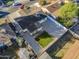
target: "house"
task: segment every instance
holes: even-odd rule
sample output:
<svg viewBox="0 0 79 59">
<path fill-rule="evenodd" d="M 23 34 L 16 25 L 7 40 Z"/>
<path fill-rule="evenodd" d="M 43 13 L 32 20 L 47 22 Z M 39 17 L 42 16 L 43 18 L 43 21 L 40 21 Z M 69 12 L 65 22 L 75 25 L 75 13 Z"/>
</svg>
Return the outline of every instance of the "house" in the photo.
<svg viewBox="0 0 79 59">
<path fill-rule="evenodd" d="M 7 46 L 9 47 L 10 46 L 13 44 L 11 40 L 12 38 L 16 36 L 14 32 L 12 30 L 8 24 L 4 23 L 5 24 L 0 24 L 0 47 Z"/>
<path fill-rule="evenodd" d="M 9 14 L 8 17 L 8 19 L 12 22 L 8 24 L 10 24 L 13 25 L 9 27 L 13 28 L 11 27 L 13 26 L 14 28 L 15 26 L 15 30 L 12 30 L 16 32 L 14 33 L 19 33 L 24 39 L 32 48 L 35 54 L 38 55 L 39 55 L 42 49 L 38 43 L 36 42 L 35 38 L 40 35 L 45 31 L 46 32 L 50 35 L 55 37 L 57 39 L 61 37 L 67 30 L 67 29 L 56 21 L 55 21 L 53 16 L 49 15 L 47 15 L 41 11 L 30 15 L 25 16 L 24 14 L 24 16 L 20 14 L 18 15 L 16 16 L 18 17 L 14 16 L 19 13 L 13 13 L 10 15 L 14 14 L 12 18 Z"/>
</svg>

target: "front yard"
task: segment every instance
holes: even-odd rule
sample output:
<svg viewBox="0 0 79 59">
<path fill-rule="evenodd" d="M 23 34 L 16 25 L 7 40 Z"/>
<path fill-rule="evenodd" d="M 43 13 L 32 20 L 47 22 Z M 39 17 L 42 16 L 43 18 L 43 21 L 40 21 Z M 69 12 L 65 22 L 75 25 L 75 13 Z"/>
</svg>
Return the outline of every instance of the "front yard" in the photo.
<svg viewBox="0 0 79 59">
<path fill-rule="evenodd" d="M 45 47 L 51 42 L 53 41 L 53 37 L 48 34 L 48 33 L 45 32 L 36 39 L 39 44 L 44 48 Z"/>
</svg>

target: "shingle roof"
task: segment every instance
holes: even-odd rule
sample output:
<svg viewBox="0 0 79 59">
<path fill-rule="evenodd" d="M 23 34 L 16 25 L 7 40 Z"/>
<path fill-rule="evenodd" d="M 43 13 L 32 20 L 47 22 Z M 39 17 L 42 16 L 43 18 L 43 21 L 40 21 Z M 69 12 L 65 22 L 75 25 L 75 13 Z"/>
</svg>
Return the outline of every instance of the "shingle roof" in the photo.
<svg viewBox="0 0 79 59">
<path fill-rule="evenodd" d="M 37 16 L 33 15 L 20 17 L 15 19 L 20 25 L 23 29 L 27 29 L 26 28 L 31 32 L 35 30 L 36 29 L 38 28 L 35 26 L 35 23 L 41 20 L 46 17 L 45 15 L 41 14 L 40 14 Z"/>
</svg>

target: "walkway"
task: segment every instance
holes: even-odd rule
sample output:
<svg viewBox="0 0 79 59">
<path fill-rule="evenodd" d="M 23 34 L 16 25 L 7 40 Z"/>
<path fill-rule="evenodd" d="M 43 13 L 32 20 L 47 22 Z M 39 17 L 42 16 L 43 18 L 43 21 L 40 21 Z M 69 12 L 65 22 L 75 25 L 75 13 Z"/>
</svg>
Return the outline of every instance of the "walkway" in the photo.
<svg viewBox="0 0 79 59">
<path fill-rule="evenodd" d="M 70 48 L 62 59 L 76 59 L 79 54 L 79 41 L 77 40 L 71 48 Z"/>
</svg>

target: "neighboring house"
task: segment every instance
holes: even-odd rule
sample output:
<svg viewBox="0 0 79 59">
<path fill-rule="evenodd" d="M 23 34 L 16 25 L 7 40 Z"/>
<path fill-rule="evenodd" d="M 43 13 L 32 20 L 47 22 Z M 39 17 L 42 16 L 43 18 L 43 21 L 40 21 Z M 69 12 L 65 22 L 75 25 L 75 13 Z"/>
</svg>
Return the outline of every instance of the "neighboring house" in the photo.
<svg viewBox="0 0 79 59">
<path fill-rule="evenodd" d="M 6 34 L 0 33 L 0 49 L 5 46 L 11 46 L 12 45 L 12 41 L 11 43 L 10 39 Z"/>
<path fill-rule="evenodd" d="M 12 44 L 11 39 L 15 37 L 16 36 L 14 32 L 12 30 L 8 24 L 1 24 L 0 27 L 0 48 L 4 46 L 8 46 L 8 47 L 12 45 L 13 43 Z"/>
</svg>

